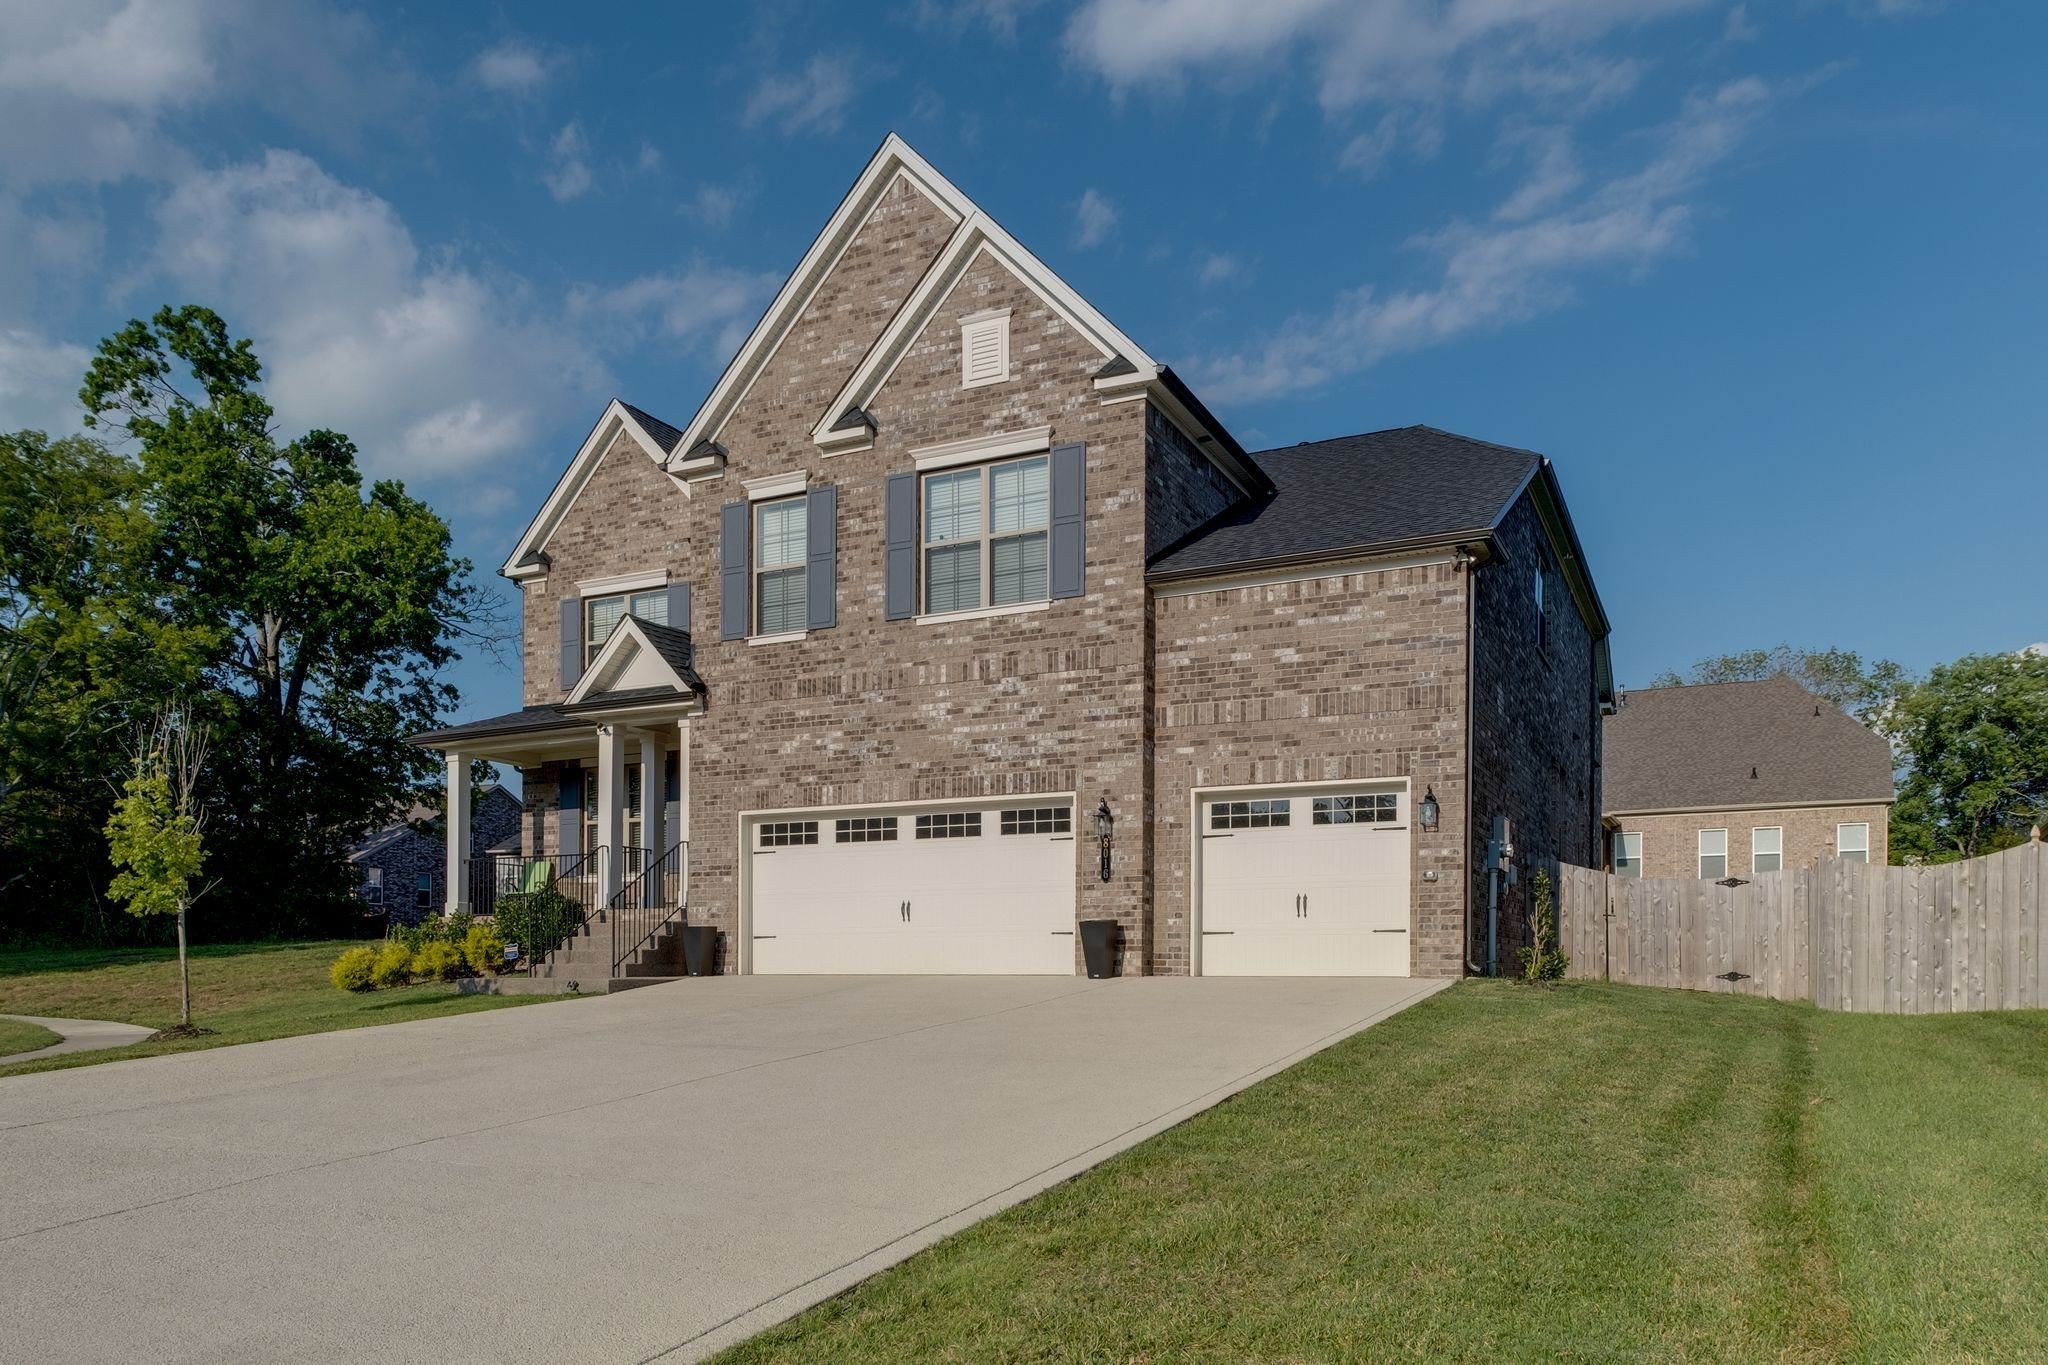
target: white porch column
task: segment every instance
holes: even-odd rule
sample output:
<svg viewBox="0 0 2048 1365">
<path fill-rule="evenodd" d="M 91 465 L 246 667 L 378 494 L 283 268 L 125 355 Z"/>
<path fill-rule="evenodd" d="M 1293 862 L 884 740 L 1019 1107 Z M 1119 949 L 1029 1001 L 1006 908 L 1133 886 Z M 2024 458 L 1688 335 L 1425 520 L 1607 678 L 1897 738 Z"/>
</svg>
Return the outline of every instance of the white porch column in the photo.
<svg viewBox="0 0 2048 1365">
<path fill-rule="evenodd" d="M 600 848 L 600 892 L 607 905 L 622 887 L 625 779 L 624 737 L 619 727 L 610 724 L 598 727 L 598 784 L 597 841 Z"/>
<path fill-rule="evenodd" d="M 650 862 L 664 854 L 669 846 L 664 832 L 665 804 L 665 748 L 658 733 L 643 730 L 639 735 L 639 756 L 642 778 L 642 845 Z"/>
<path fill-rule="evenodd" d="M 467 880 L 471 822 L 471 792 L 468 773 L 469 756 L 458 750 L 448 750 L 445 754 L 446 768 L 445 833 L 445 893 L 444 916 L 453 916 L 468 911 Z"/>
<path fill-rule="evenodd" d="M 679 790 L 677 827 L 670 835 L 671 842 L 687 842 L 690 836 L 690 724 L 688 719 L 679 719 L 678 766 Z"/>
</svg>

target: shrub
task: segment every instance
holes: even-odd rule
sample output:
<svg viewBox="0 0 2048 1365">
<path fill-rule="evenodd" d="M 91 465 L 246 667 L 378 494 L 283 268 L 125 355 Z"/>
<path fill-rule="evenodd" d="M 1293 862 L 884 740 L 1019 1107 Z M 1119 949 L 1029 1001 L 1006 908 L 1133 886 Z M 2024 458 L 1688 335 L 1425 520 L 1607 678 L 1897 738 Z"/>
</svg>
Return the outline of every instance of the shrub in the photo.
<svg viewBox="0 0 2048 1365">
<path fill-rule="evenodd" d="M 378 989 L 405 985 L 410 981 L 413 955 L 400 940 L 393 939 L 387 941 L 376 955 L 371 972 L 372 985 Z"/>
<path fill-rule="evenodd" d="M 583 911 L 578 903 L 552 887 L 536 892 L 506 894 L 498 899 L 494 925 L 502 944 L 518 944 L 525 959 L 535 958 L 563 943 L 583 922 Z"/>
<path fill-rule="evenodd" d="M 336 988 L 352 992 L 367 992 L 375 988 L 373 976 L 379 953 L 366 945 L 345 950 L 330 968 L 330 979 Z"/>
<path fill-rule="evenodd" d="M 416 954 L 428 944 L 438 942 L 448 943 L 460 947 L 474 923 L 473 917 L 467 914 L 445 917 L 437 913 L 429 913 L 416 923 L 395 925 L 390 930 L 390 939 L 403 944 L 410 953 Z"/>
<path fill-rule="evenodd" d="M 462 943 L 462 954 L 471 970 L 479 975 L 487 975 L 501 970 L 504 963 L 504 941 L 496 929 L 489 925 L 475 924 L 468 931 Z"/>
<path fill-rule="evenodd" d="M 1532 931 L 1535 945 L 1518 950 L 1524 969 L 1524 980 L 1531 982 L 1544 982 L 1563 979 L 1570 959 L 1561 950 L 1552 894 L 1552 883 L 1547 869 L 1538 869 L 1533 879 Z"/>
<path fill-rule="evenodd" d="M 426 942 L 411 959 L 411 971 L 414 976 L 426 980 L 452 981 L 464 973 L 464 953 L 452 943 L 436 939 Z"/>
</svg>

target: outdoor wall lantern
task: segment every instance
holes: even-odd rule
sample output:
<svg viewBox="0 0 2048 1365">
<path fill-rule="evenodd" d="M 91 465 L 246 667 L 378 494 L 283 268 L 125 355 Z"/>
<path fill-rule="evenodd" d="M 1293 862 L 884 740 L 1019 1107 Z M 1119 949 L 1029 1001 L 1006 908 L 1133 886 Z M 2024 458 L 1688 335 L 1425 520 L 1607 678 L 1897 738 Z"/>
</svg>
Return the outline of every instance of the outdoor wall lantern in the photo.
<svg viewBox="0 0 2048 1365">
<path fill-rule="evenodd" d="M 1434 795 L 1433 786 L 1426 789 L 1425 795 L 1418 808 L 1418 819 L 1421 830 L 1433 831 L 1437 828 L 1440 815 L 1440 808 L 1438 800 Z"/>
<path fill-rule="evenodd" d="M 1099 803 L 1094 815 L 1095 830 L 1099 840 L 1100 850 L 1100 879 L 1106 883 L 1111 877 L 1111 842 L 1113 831 L 1113 817 L 1105 797 Z"/>
</svg>

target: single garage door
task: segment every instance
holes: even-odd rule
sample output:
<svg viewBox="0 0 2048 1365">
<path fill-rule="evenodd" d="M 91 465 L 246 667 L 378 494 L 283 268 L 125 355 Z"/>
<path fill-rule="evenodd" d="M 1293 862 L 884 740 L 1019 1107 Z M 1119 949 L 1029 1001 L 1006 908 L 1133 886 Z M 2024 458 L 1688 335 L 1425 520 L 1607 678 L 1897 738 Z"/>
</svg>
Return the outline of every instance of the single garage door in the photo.
<svg viewBox="0 0 2048 1365">
<path fill-rule="evenodd" d="M 831 812 L 776 812 L 748 823 L 753 971 L 764 973 L 1073 974 L 1077 859 L 1071 797 L 1014 804 Z"/>
<path fill-rule="evenodd" d="M 1409 975 L 1410 862 L 1409 799 L 1406 789 L 1367 785 L 1354 790 L 1278 789 L 1223 794 L 1200 802 L 1202 972 L 1208 975 Z"/>
</svg>

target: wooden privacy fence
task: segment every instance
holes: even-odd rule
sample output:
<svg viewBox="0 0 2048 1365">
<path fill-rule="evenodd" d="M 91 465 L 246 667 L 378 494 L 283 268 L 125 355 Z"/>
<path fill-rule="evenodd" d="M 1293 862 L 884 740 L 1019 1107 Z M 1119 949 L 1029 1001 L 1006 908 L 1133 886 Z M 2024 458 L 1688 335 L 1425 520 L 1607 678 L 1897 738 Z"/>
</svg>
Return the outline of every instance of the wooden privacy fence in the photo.
<svg viewBox="0 0 2048 1365">
<path fill-rule="evenodd" d="M 2043 887 L 2048 878 L 2048 844 L 2039 841 L 1964 862 L 1922 867 L 1874 866 L 1828 858 L 1815 866 L 1753 875 L 1735 886 L 1699 880 L 1622 878 L 1597 870 L 1566 866 L 1559 868 L 1559 930 L 1571 977 L 1801 1000 L 1836 1010 L 1905 1014 L 2048 1007 L 2048 971 L 2043 971 Z"/>
</svg>

